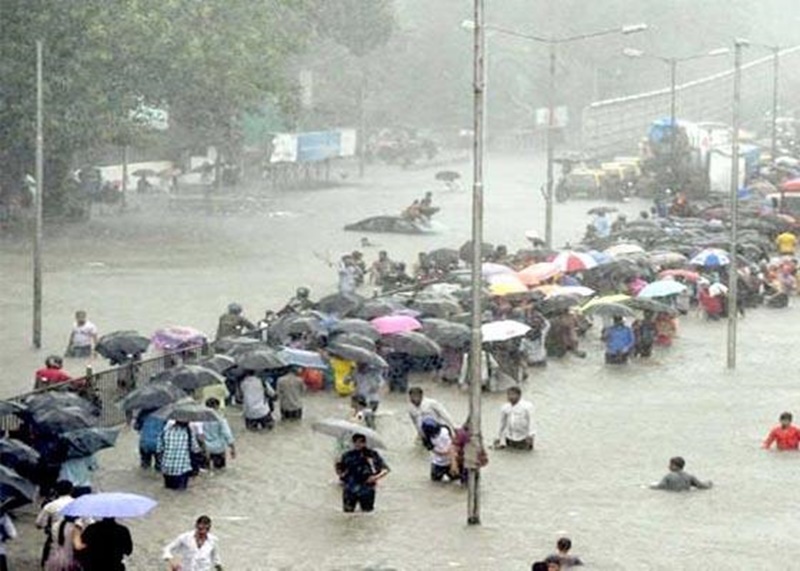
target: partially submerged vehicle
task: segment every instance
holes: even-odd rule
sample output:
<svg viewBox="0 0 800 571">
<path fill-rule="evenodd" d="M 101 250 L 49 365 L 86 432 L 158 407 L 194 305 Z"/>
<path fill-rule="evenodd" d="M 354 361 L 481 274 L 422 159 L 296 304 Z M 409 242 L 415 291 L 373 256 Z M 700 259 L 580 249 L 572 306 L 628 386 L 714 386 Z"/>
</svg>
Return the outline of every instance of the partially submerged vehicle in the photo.
<svg viewBox="0 0 800 571">
<path fill-rule="evenodd" d="M 384 233 L 417 234 L 426 234 L 435 233 L 441 230 L 441 225 L 432 221 L 416 220 L 409 220 L 408 218 L 400 216 L 373 216 L 345 226 L 343 230 L 350 231 Z"/>
</svg>

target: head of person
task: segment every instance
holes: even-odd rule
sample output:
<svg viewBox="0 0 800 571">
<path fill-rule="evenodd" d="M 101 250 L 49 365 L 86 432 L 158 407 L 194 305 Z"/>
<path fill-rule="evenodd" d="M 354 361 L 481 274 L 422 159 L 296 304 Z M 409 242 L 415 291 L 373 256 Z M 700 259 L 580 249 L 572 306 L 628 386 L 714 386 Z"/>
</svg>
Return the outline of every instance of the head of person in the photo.
<svg viewBox="0 0 800 571">
<path fill-rule="evenodd" d="M 620 315 L 615 315 L 614 317 L 613 315 L 613 324 L 616 326 L 625 324 L 622 316 Z"/>
<path fill-rule="evenodd" d="M 568 553 L 572 546 L 572 543 L 570 539 L 566 537 L 560 537 L 557 542 L 557 550 L 561 553 L 565 554 Z"/>
<path fill-rule="evenodd" d="M 419 406 L 422 401 L 424 393 L 422 387 L 413 387 L 408 390 L 409 401 L 415 406 Z"/>
<path fill-rule="evenodd" d="M 363 450 L 367 445 L 367 440 L 364 434 L 357 433 L 352 435 L 352 440 L 353 448 L 357 450 Z"/>
<path fill-rule="evenodd" d="M 669 467 L 670 471 L 677 472 L 683 470 L 685 466 L 685 460 L 681 457 L 672 457 L 669 462 Z"/>
<path fill-rule="evenodd" d="M 341 259 L 343 264 L 347 266 L 352 265 L 354 261 L 352 255 L 350 254 L 344 254 Z"/>
<path fill-rule="evenodd" d="M 217 398 L 211 397 L 205 401 L 205 406 L 213 410 L 218 410 L 220 406 L 220 402 Z"/>
<path fill-rule="evenodd" d="M 275 319 L 276 315 L 274 311 L 272 310 L 266 310 L 265 312 L 264 319 L 267 321 L 271 321 Z"/>
<path fill-rule="evenodd" d="M 351 408 L 358 410 L 364 409 L 367 407 L 367 403 L 366 398 L 362 395 L 353 395 L 351 398 Z"/>
<path fill-rule="evenodd" d="M 66 480 L 58 480 L 54 487 L 55 492 L 57 496 L 68 496 L 72 494 L 73 490 L 73 485 L 70 481 Z"/>
<path fill-rule="evenodd" d="M 388 253 L 385 251 L 380 251 L 379 254 L 379 260 L 384 261 L 388 259 Z"/>
<path fill-rule="evenodd" d="M 205 515 L 200 515 L 202 516 L 198 517 L 195 523 L 195 528 L 196 536 L 202 539 L 206 538 L 211 528 L 211 520 L 209 516 Z"/>
<path fill-rule="evenodd" d="M 299 287 L 296 291 L 296 296 L 301 299 L 305 299 L 309 297 L 310 293 L 310 289 L 306 287 Z"/>
<path fill-rule="evenodd" d="M 45 367 L 49 369 L 61 369 L 63 366 L 63 360 L 60 356 L 56 355 L 51 355 L 46 358 L 45 363 Z"/>
<path fill-rule="evenodd" d="M 510 403 L 513 405 L 517 404 L 521 398 L 521 390 L 517 387 L 511 387 L 507 389 L 506 393 L 509 404 Z"/>
<path fill-rule="evenodd" d="M 549 569 L 549 564 L 544 561 L 541 561 L 533 563 L 531 570 L 534 571 L 548 571 Z"/>
<path fill-rule="evenodd" d="M 507 247 L 504 245 L 498 245 L 495 252 L 497 257 L 505 257 L 507 254 Z"/>
<path fill-rule="evenodd" d="M 86 323 L 87 319 L 87 312 L 84 310 L 78 310 L 75 314 L 75 320 L 77 324 L 82 326 Z"/>
<path fill-rule="evenodd" d="M 356 250 L 354 250 L 351 255 L 352 255 L 353 260 L 358 261 L 362 259 L 363 255 L 360 251 Z"/>
<path fill-rule="evenodd" d="M 425 194 L 425 198 L 427 199 L 431 199 L 432 197 L 432 193 L 431 191 L 427 191 Z"/>
<path fill-rule="evenodd" d="M 783 428 L 788 428 L 791 424 L 793 420 L 793 415 L 789 412 L 783 412 L 779 418 L 780 423 Z"/>
<path fill-rule="evenodd" d="M 239 315 L 242 313 L 243 309 L 241 305 L 235 302 L 233 302 L 228 305 L 227 309 L 229 314 L 235 315 Z"/>
<path fill-rule="evenodd" d="M 441 429 L 441 425 L 432 418 L 424 418 L 421 424 L 421 430 L 424 435 L 426 439 L 430 440 L 436 437 L 439 433 Z"/>
</svg>

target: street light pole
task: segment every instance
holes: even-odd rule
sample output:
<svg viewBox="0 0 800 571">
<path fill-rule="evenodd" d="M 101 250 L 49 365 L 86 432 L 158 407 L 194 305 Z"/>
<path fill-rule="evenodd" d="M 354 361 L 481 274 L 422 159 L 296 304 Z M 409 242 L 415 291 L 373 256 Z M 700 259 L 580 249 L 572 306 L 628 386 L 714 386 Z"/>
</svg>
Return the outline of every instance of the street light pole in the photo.
<svg viewBox="0 0 800 571">
<path fill-rule="evenodd" d="M 771 159 L 774 166 L 777 157 L 777 129 L 779 89 L 779 73 L 780 47 L 772 47 L 773 53 L 773 89 L 771 137 Z"/>
<path fill-rule="evenodd" d="M 35 216 L 35 226 L 33 256 L 33 328 L 32 340 L 34 347 L 38 349 L 42 346 L 42 254 L 43 228 L 43 194 L 44 190 L 43 179 L 44 175 L 43 156 L 43 45 L 42 40 L 36 40 L 36 141 L 35 170 L 36 186 L 34 202 Z"/>
<path fill-rule="evenodd" d="M 742 48 L 748 44 L 745 40 L 735 40 L 735 61 L 732 129 L 733 127 L 732 146 L 732 156 L 730 190 L 731 212 L 729 277 L 728 296 L 727 362 L 727 368 L 733 370 L 736 366 L 737 330 L 738 310 L 738 273 L 737 269 L 738 231 L 738 201 L 739 179 L 739 141 L 740 119 Z"/>
<path fill-rule="evenodd" d="M 553 212 L 555 196 L 554 195 L 554 140 L 555 118 L 555 94 L 556 56 L 556 44 L 553 42 L 549 42 L 549 71 L 548 94 L 548 111 L 546 135 L 546 156 L 547 166 L 546 179 L 545 215 L 545 243 L 548 248 L 553 248 Z"/>
<path fill-rule="evenodd" d="M 678 60 L 674 58 L 669 59 L 671 80 L 670 99 L 670 159 L 673 181 L 673 189 L 677 184 L 678 180 L 677 173 L 676 141 L 677 137 L 676 112 L 677 80 L 677 66 Z"/>
<path fill-rule="evenodd" d="M 482 367 L 481 308 L 482 276 L 481 270 L 483 234 L 483 166 L 484 144 L 484 99 L 485 95 L 484 52 L 485 47 L 484 26 L 484 0 L 474 0 L 474 65 L 473 84 L 474 90 L 473 165 L 471 298 L 471 339 L 469 361 L 469 388 L 470 392 L 469 413 L 469 423 L 470 439 L 465 456 L 465 463 L 468 470 L 467 521 L 468 525 L 480 525 L 479 455 L 482 449 L 481 416 Z"/>
</svg>

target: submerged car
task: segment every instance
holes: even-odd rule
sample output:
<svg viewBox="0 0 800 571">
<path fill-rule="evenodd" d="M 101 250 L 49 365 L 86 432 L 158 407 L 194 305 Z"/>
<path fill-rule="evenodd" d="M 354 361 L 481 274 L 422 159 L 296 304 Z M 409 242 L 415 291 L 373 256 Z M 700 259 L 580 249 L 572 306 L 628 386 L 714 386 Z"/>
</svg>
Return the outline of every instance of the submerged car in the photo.
<svg viewBox="0 0 800 571">
<path fill-rule="evenodd" d="M 344 230 L 349 231 L 387 233 L 416 234 L 425 234 L 437 232 L 440 228 L 436 223 L 432 222 L 413 221 L 399 216 L 373 216 L 345 226 Z"/>
</svg>

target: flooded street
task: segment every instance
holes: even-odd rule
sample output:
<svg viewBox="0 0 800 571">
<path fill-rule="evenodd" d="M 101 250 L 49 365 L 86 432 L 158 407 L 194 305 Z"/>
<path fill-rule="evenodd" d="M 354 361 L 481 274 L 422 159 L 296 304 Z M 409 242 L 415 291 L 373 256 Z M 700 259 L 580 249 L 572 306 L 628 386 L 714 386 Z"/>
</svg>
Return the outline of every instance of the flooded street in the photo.
<svg viewBox="0 0 800 571">
<path fill-rule="evenodd" d="M 706 323 L 695 315 L 681 319 L 678 341 L 648 362 L 612 369 L 604 366 L 598 331 L 589 331 L 586 359 L 552 360 L 546 370 L 533 370 L 522 393 L 537 406 L 537 451 L 529 455 L 494 451 L 482 476 L 482 527 L 467 528 L 465 491 L 429 482 L 427 453 L 415 444 L 403 394 L 386 396 L 377 425 L 389 444 L 385 457 L 393 471 L 379 486 L 376 513 L 350 518 L 341 514 L 340 489 L 334 484 L 332 440 L 309 431 L 314 418 L 345 415 L 348 401 L 325 393 L 307 397 L 303 424 L 279 426 L 270 434 L 244 434 L 242 418 L 233 410 L 228 417 L 237 435 L 238 456 L 223 475 L 203 474 L 184 495 L 166 492 L 159 477 L 139 471 L 135 432 L 125 431 L 116 449 L 101 453 L 97 488 L 139 492 L 157 498 L 161 504 L 144 520 L 130 522 L 135 544 L 130 570 L 162 570 L 161 547 L 205 512 L 212 517 L 227 570 L 521 570 L 551 552 L 559 535 L 568 534 L 588 569 L 795 569 L 800 541 L 796 487 L 799 456 L 761 451 L 758 446 L 782 410 L 797 410 L 794 350 L 799 329 L 797 304 L 784 310 L 757 309 L 740 322 L 739 370 L 733 375 L 724 370 L 726 323 Z M 0 309 L 6 324 L 0 332 L 0 389 L 5 397 L 30 389 L 32 373 L 49 353 L 63 353 L 74 310 L 84 307 L 101 331 L 137 329 L 146 335 L 169 323 L 194 326 L 213 335 L 218 316 L 232 300 L 241 303 L 250 319 L 260 318 L 265 308 L 279 309 L 299 285 L 309 286 L 315 299 L 335 290 L 336 273 L 325 264 L 358 247 L 362 234 L 342 231 L 342 225 L 370 215 L 394 214 L 431 189 L 446 231 L 436 236 L 369 235 L 376 246 L 362 249 L 369 264 L 381 249 L 411 265 L 418 251 L 459 246 L 470 237 L 469 164 L 460 164 L 465 190 L 445 191 L 433 179 L 436 168 L 409 171 L 377 166 L 360 182 L 324 190 L 269 193 L 271 215 L 250 213 L 227 216 L 181 215 L 148 204 L 123 216 L 99 217 L 86 225 L 46 231 L 45 257 L 44 350 L 30 350 L 30 256 L 28 244 L 0 244 Z M 491 156 L 487 163 L 485 239 L 513 250 L 525 245 L 524 232 L 533 228 L 544 234 L 543 160 Z M 642 488 L 666 473 L 668 458 L 683 455 L 689 472 L 715 483 L 710 492 L 673 495 Z M 555 206 L 555 244 L 580 240 L 592 202 L 573 201 Z M 21 516 L 21 541 L 8 546 L 15 569 L 34 569 L 42 536 Z M 442 401 L 458 420 L 466 417 L 467 396 L 422 378 L 426 393 Z M 484 399 L 484 439 L 489 444 L 496 434 L 501 393 Z M 622 207 L 633 216 L 647 205 L 632 203 Z M 71 372 L 80 373 L 80 364 L 68 363 Z"/>
</svg>

